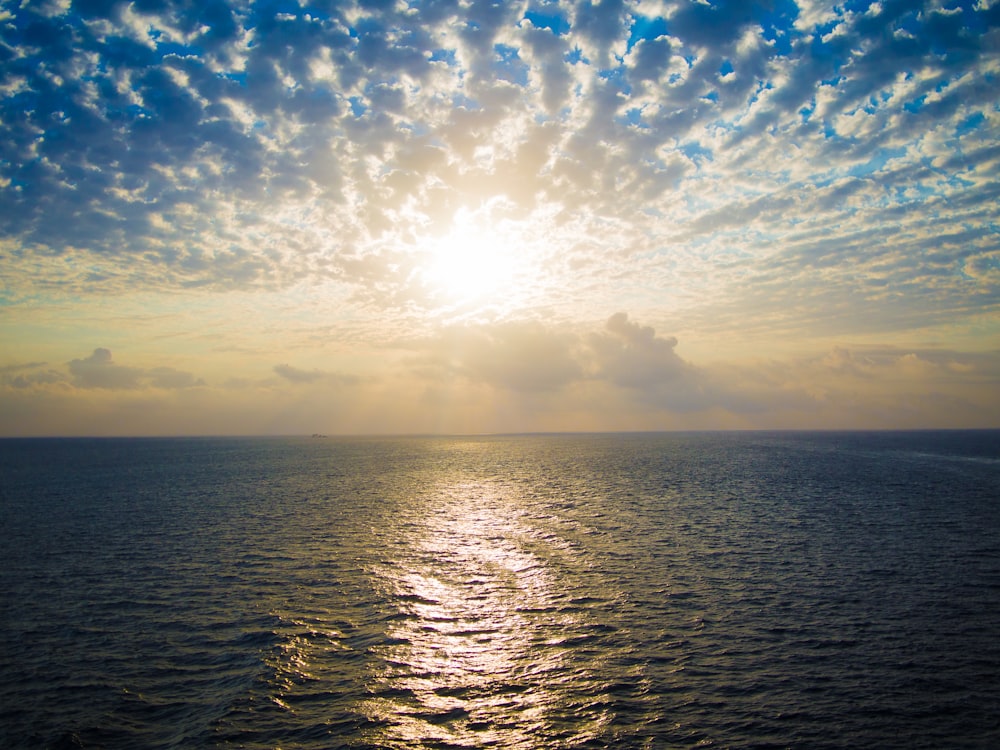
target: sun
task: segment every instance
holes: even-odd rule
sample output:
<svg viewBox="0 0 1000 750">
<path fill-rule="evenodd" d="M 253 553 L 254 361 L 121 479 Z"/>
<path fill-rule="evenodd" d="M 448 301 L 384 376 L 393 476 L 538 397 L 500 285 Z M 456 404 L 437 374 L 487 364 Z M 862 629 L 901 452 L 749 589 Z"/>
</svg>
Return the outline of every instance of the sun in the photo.
<svg viewBox="0 0 1000 750">
<path fill-rule="evenodd" d="M 476 221 L 475 217 L 461 213 L 453 223 L 451 230 L 445 236 L 426 240 L 426 260 L 423 270 L 424 281 L 435 294 L 453 304 L 486 303 L 503 297 L 513 284 L 517 273 L 518 253 L 511 237 L 487 221 Z"/>
</svg>

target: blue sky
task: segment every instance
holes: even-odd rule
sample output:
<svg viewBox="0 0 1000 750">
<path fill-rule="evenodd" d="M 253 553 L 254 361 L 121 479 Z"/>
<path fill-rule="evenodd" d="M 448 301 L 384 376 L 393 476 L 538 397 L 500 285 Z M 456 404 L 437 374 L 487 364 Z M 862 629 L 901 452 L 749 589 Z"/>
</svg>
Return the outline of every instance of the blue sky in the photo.
<svg viewBox="0 0 1000 750">
<path fill-rule="evenodd" d="M 1000 426 L 1000 200 L 1000 3 L 976 2 L 491 2 L 447 0 L 298 3 L 57 1 L 0 3 L 0 434 L 83 434 L 497 431 L 592 429 Z"/>
</svg>

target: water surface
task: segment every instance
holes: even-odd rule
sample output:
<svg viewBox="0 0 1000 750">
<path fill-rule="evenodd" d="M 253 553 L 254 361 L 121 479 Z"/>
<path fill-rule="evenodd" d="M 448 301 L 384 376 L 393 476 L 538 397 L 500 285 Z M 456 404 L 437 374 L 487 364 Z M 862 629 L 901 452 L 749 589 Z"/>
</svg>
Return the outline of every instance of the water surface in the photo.
<svg viewBox="0 0 1000 750">
<path fill-rule="evenodd" d="M 142 439 L 0 440 L 0 618 L 0 747 L 200 748 L 606 748 L 770 747 L 995 748 L 1000 742 L 1000 432 L 919 433 L 759 433 L 364 439 Z"/>
</svg>

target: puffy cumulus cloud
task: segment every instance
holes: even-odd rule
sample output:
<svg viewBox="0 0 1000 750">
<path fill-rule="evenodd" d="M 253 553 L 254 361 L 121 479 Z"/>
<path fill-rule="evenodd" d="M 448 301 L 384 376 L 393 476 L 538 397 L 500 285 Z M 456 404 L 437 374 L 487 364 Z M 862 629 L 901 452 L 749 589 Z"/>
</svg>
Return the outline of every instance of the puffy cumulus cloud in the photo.
<svg viewBox="0 0 1000 750">
<path fill-rule="evenodd" d="M 596 423 L 611 403 L 634 414 L 637 409 L 668 415 L 702 413 L 717 410 L 739 414 L 800 406 L 809 399 L 805 391 L 748 369 L 733 377 L 734 369 L 698 367 L 676 353 L 677 338 L 658 336 L 653 328 L 631 321 L 625 312 L 612 314 L 601 330 L 587 333 L 573 332 L 562 326 L 548 326 L 538 321 L 468 325 L 448 329 L 439 336 L 410 344 L 419 353 L 413 363 L 415 375 L 437 384 L 458 380 L 531 399 L 540 394 L 546 395 L 546 405 L 531 401 L 536 407 L 558 412 L 558 405 L 576 413 L 591 411 L 589 423 Z"/>
<path fill-rule="evenodd" d="M 631 321 L 626 313 L 619 312 L 609 318 L 603 331 L 590 334 L 587 339 L 592 377 L 625 390 L 633 401 L 646 407 L 669 413 L 687 414 L 720 411 L 736 415 L 813 409 L 813 398 L 803 386 L 788 378 L 777 377 L 769 368 L 726 365 L 698 366 L 680 357 L 676 351 L 678 340 L 672 336 L 658 336 L 654 328 Z"/>
<path fill-rule="evenodd" d="M 808 325 L 810 309 L 861 295 L 868 320 L 940 322 L 963 313 L 972 297 L 978 310 L 996 309 L 996 275 L 988 258 L 997 251 L 996 44 L 999 20 L 995 5 L 893 2 L 840 6 L 808 2 L 765 4 L 734 0 L 712 3 L 621 2 L 458 2 L 231 3 L 21 3 L 0 20 L 0 230 L 10 301 L 69 288 L 81 293 L 170 288 L 285 288 L 318 281 L 340 283 L 343 304 L 404 313 L 440 308 L 443 302 L 414 282 L 431 253 L 428 240 L 446 233 L 456 215 L 502 197 L 523 227 L 571 227 L 538 243 L 536 281 L 517 300 L 523 311 L 574 310 L 597 299 L 604 315 L 614 310 L 620 284 L 689 291 L 692 278 L 712 278 L 718 295 L 758 307 L 756 318 L 793 317 Z M 770 292 L 785 278 L 800 304 Z"/>
<path fill-rule="evenodd" d="M 683 377 L 690 368 L 676 353 L 677 339 L 673 337 L 663 338 L 657 337 L 653 328 L 630 321 L 626 313 L 620 312 L 614 314 L 607 322 L 605 332 L 590 335 L 589 345 L 595 355 L 597 375 L 619 386 L 638 389 L 660 386 L 666 382 Z"/>
<path fill-rule="evenodd" d="M 82 359 L 73 359 L 67 363 L 71 384 L 77 388 L 90 389 L 94 388 L 107 389 L 137 389 L 148 386 L 156 388 L 171 389 L 187 388 L 205 385 L 204 381 L 189 373 L 165 366 L 156 367 L 148 370 L 117 364 L 113 360 L 111 351 L 105 348 L 96 348 L 89 357 Z"/>
<path fill-rule="evenodd" d="M 90 356 L 84 359 L 74 359 L 68 362 L 68 368 L 75 386 L 82 388 L 131 389 L 139 388 L 140 380 L 144 373 L 141 369 L 119 365 L 113 362 L 110 350 L 103 348 L 97 348 Z"/>
<path fill-rule="evenodd" d="M 643 430 L 700 426 L 737 427 L 801 427 L 819 422 L 829 427 L 871 427 L 916 426 L 922 423 L 956 427 L 965 419 L 984 426 L 1000 414 L 1000 400 L 993 391 L 1000 374 L 999 354 L 971 354 L 942 349 L 903 350 L 890 347 L 835 347 L 824 354 L 794 359 L 696 364 L 680 356 L 676 337 L 664 336 L 619 312 L 612 315 L 598 331 L 570 332 L 565 327 L 534 322 L 467 325 L 443 332 L 439 337 L 410 344 L 418 354 L 411 363 L 414 374 L 427 382 L 439 401 L 448 401 L 441 391 L 460 392 L 467 386 L 492 388 L 492 396 L 476 391 L 487 403 L 502 399 L 509 410 L 525 404 L 554 414 L 573 414 L 577 425 L 642 425 Z M 925 407 L 919 406 L 921 392 L 935 394 Z M 540 393 L 547 395 L 543 405 L 534 398 Z"/>
</svg>

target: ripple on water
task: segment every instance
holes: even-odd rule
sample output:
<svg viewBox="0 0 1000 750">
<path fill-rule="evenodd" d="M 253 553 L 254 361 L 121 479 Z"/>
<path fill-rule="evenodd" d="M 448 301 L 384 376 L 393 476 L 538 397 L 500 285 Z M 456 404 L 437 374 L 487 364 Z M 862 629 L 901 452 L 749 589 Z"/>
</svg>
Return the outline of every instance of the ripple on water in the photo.
<svg viewBox="0 0 1000 750">
<path fill-rule="evenodd" d="M 45 447 L 44 460 L 15 458 L 38 443 L 2 451 L 0 578 L 5 605 L 0 633 L 0 744 L 5 747 L 288 748 L 789 747 L 994 748 L 1000 740 L 1000 511 L 996 451 L 974 434 L 977 461 L 954 460 L 962 440 L 939 436 L 750 434 L 326 441 L 69 441 Z"/>
</svg>

